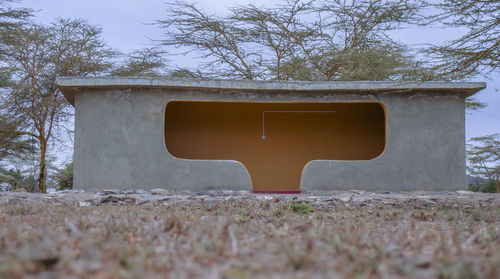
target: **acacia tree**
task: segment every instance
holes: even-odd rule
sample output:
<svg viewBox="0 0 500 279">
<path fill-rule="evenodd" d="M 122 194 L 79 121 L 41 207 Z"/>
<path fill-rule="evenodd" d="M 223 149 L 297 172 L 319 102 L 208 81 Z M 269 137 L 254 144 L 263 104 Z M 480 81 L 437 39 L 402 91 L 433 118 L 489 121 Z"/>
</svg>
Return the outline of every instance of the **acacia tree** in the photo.
<svg viewBox="0 0 500 279">
<path fill-rule="evenodd" d="M 181 2 L 176 2 L 168 5 L 168 12 L 167 19 L 157 21 L 158 24 L 165 29 L 166 38 L 160 42 L 164 45 L 173 45 L 177 47 L 187 47 L 189 52 L 197 51 L 203 59 L 210 58 L 210 61 L 199 63 L 206 67 L 214 64 L 220 66 L 228 66 L 228 68 L 220 69 L 220 75 L 223 76 L 234 75 L 232 76 L 248 79 L 254 79 L 258 74 L 256 69 L 261 60 L 258 53 L 252 51 L 246 46 L 245 30 L 241 28 L 233 18 L 224 18 L 213 15 L 209 15 L 198 9 L 195 5 Z"/>
<path fill-rule="evenodd" d="M 416 16 L 421 7 L 415 1 L 399 0 L 352 1 L 336 0 L 327 0 L 318 3 L 313 10 L 316 21 L 307 27 L 311 35 L 306 41 L 299 37 L 294 40 L 301 48 L 306 66 L 313 69 L 317 74 L 317 80 L 372 80 L 417 79 L 422 76 L 424 68 L 413 61 L 407 48 L 393 41 L 388 35 L 388 31 L 398 29 L 401 24 L 412 21 Z"/>
<path fill-rule="evenodd" d="M 313 1 L 289 0 L 274 8 L 258 7 L 252 4 L 230 8 L 228 16 L 219 16 L 206 13 L 197 8 L 195 4 L 180 2 L 169 4 L 166 19 L 158 20 L 157 24 L 164 29 L 165 37 L 160 43 L 177 47 L 189 52 L 199 53 L 208 75 L 249 79 L 299 80 L 407 79 L 415 79 L 432 73 L 423 71 L 424 67 L 413 61 L 407 49 L 390 39 L 386 32 L 396 29 L 403 23 L 414 19 L 420 7 L 415 0 L 388 0 L 354 1 L 335 0 Z"/>
<path fill-rule="evenodd" d="M 465 1 L 457 0 L 441 0 L 427 3 L 430 7 L 434 8 L 438 12 L 425 18 L 425 24 L 439 23 L 445 27 L 465 28 L 467 32 L 458 38 L 441 45 L 431 47 L 428 51 L 437 62 L 436 69 L 440 71 L 440 76 L 452 79 L 460 79 L 481 74 L 486 74 L 492 71 L 497 71 L 500 65 L 500 1 L 472 0 Z"/>
<path fill-rule="evenodd" d="M 166 52 L 163 50 L 155 47 L 151 47 L 133 51 L 127 55 L 125 57 L 121 64 L 111 71 L 111 75 L 118 76 L 147 76 L 152 77 L 166 75 L 167 73 L 167 68 L 165 56 Z"/>
<path fill-rule="evenodd" d="M 486 180 L 488 184 L 493 185 L 498 175 L 500 175 L 500 135 L 498 134 L 484 136 L 471 138 L 468 145 L 467 156 L 468 163 L 467 170 L 472 175 Z M 497 187 L 497 192 L 500 191 Z"/>
<path fill-rule="evenodd" d="M 39 176 L 38 180 L 40 192 L 46 193 L 47 165 L 46 157 L 50 141 L 58 138 L 58 130 L 68 119 L 71 114 L 68 104 L 57 87 L 55 81 L 57 76 L 86 76 L 105 72 L 112 66 L 111 59 L 116 53 L 107 46 L 101 38 L 101 29 L 82 20 L 66 19 L 57 19 L 53 24 L 43 25 L 32 23 L 20 26 L 2 38 L 4 44 L 6 64 L 13 72 L 11 86 L 2 92 L 1 103 L 3 111 L 13 120 L 20 123 L 20 133 L 36 141 L 39 149 Z"/>
<path fill-rule="evenodd" d="M 12 0 L 0 0 L 0 37 L 3 38 L 6 36 L 14 29 L 24 22 L 28 21 L 32 16 L 32 10 L 24 8 L 12 8 L 11 4 L 16 1 Z M 10 68 L 6 67 L 0 64 L 0 88 L 4 87 L 9 85 L 11 72 Z M 5 55 L 2 41 L 0 41 L 0 59 L 3 60 Z"/>
<path fill-rule="evenodd" d="M 19 123 L 14 122 L 10 120 L 4 115 L 0 115 L 0 162 L 6 157 L 25 152 L 32 149 L 30 141 L 22 138 L 22 135 L 19 131 Z"/>
<path fill-rule="evenodd" d="M 4 33 L 8 32 L 14 28 L 18 27 L 21 23 L 25 22 L 32 17 L 32 10 L 25 8 L 14 8 L 10 5 L 18 1 L 12 0 L 0 0 L 0 33 Z"/>
<path fill-rule="evenodd" d="M 299 45 L 295 43 L 295 39 L 305 39 L 311 37 L 312 33 L 307 28 L 301 21 L 301 17 L 312 11 L 312 2 L 292 1 L 287 1 L 285 5 L 282 5 L 277 8 L 263 8 L 252 5 L 235 7 L 230 9 L 231 13 L 230 19 L 243 31 L 241 38 L 242 42 L 249 50 L 255 46 L 254 52 L 247 51 L 247 57 L 253 57 L 253 61 L 247 62 L 241 59 L 242 66 L 249 71 L 248 79 L 259 78 L 282 80 L 287 79 L 298 69 L 288 61 L 301 61 Z M 250 72 L 252 68 L 255 69 L 253 74 Z"/>
<path fill-rule="evenodd" d="M 10 25 L 13 21 L 16 21 L 20 19 L 25 19 L 30 17 L 33 15 L 31 14 L 32 10 L 31 9 L 21 8 L 13 8 L 9 5 L 12 3 L 18 2 L 15 0 L 0 0 L 0 26 Z"/>
<path fill-rule="evenodd" d="M 443 27 L 460 28 L 466 30 L 465 33 L 456 39 L 446 42 L 441 45 L 434 45 L 424 51 L 426 55 L 430 57 L 434 64 L 433 70 L 436 74 L 436 78 L 441 79 L 455 80 L 457 79 L 461 80 L 479 75 L 485 75 L 498 70 L 500 63 L 500 2 L 496 1 L 472 0 L 467 1 L 455 0 L 440 0 L 438 1 L 423 1 L 425 6 L 431 8 L 435 13 L 421 18 L 420 23 L 426 26 L 433 24 Z M 479 110 L 487 105 L 469 98 L 466 103 L 467 110 Z"/>
<path fill-rule="evenodd" d="M 14 122 L 10 120 L 5 115 L 0 115 L 0 184 L 7 183 L 15 188 L 17 183 L 22 182 L 22 174 L 18 171 L 14 171 L 10 169 L 10 164 L 5 164 L 5 161 L 10 161 L 9 158 L 19 158 L 26 154 L 30 154 L 34 151 L 32 141 L 25 138 L 18 131 L 18 127 L 19 123 Z M 5 167 L 9 165 L 9 168 Z"/>
</svg>

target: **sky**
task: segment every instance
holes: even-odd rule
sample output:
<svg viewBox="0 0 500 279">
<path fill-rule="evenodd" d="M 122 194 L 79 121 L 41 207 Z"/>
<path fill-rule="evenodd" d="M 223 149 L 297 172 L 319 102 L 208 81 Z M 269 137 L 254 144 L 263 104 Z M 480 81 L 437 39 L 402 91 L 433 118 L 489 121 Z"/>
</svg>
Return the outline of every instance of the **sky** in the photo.
<svg viewBox="0 0 500 279">
<path fill-rule="evenodd" d="M 158 19 L 162 19 L 166 15 L 165 6 L 166 0 L 23 0 L 17 5 L 34 9 L 37 22 L 48 23 L 57 17 L 70 18 L 80 18 L 85 19 L 91 24 L 102 27 L 104 40 L 112 47 L 124 53 L 154 45 L 153 40 L 162 39 L 162 31 L 156 26 L 150 24 Z M 481 136 L 500 132 L 500 72 L 496 72 L 488 79 L 484 77 L 473 78 L 469 81 L 482 81 L 487 82 L 487 88 L 475 95 L 476 99 L 487 104 L 486 108 L 478 112 L 468 112 L 466 116 L 466 138 Z M 437 28 L 420 28 L 400 30 L 391 34 L 394 40 L 413 46 L 424 44 L 440 44 L 459 35 L 456 30 L 445 30 Z M 282 2 L 278 0 L 197 0 L 197 5 L 202 10 L 217 14 L 224 14 L 229 6 L 253 3 L 259 6 L 275 5 Z M 194 66 L 193 61 L 187 57 L 174 56 L 168 58 L 171 65 L 176 65 L 180 67 Z"/>
</svg>

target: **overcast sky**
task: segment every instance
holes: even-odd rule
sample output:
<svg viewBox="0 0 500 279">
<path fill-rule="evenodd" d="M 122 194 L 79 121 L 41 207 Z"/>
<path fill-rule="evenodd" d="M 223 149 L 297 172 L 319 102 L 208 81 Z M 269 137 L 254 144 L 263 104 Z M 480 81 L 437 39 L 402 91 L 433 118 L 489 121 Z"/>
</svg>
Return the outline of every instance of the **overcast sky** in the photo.
<svg viewBox="0 0 500 279">
<path fill-rule="evenodd" d="M 57 17 L 84 18 L 91 24 L 101 26 L 103 30 L 103 36 L 110 46 L 124 52 L 142 48 L 153 44 L 150 39 L 162 39 L 162 32 L 155 26 L 147 24 L 165 16 L 165 0 L 25 0 L 20 2 L 19 6 L 28 7 L 36 10 L 36 17 L 39 22 L 48 23 Z M 489 106 L 479 112 L 468 113 L 466 120 L 466 130 L 467 138 L 500 132 L 500 72 L 492 75 L 491 80 L 481 77 L 470 81 L 487 81 L 487 88 L 476 95 L 477 99 L 485 103 Z M 412 45 L 428 43 L 438 44 L 446 40 L 453 39 L 458 33 L 435 28 L 417 28 L 415 29 L 399 31 L 393 34 L 395 40 Z M 275 0 L 255 0 L 251 1 L 245 0 L 198 0 L 198 4 L 201 9 L 214 13 L 225 13 L 227 7 L 237 4 L 253 3 L 257 5 L 274 5 L 282 2 Z M 179 56 L 169 58 L 170 64 L 193 66 L 190 60 Z"/>
</svg>

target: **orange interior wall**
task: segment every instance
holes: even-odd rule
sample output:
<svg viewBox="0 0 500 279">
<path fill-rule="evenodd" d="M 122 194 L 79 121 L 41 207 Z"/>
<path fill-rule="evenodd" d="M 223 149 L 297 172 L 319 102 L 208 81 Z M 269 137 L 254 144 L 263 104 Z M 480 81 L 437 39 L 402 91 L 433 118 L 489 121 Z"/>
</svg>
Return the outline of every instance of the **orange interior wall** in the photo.
<svg viewBox="0 0 500 279">
<path fill-rule="evenodd" d="M 172 101 L 167 104 L 165 114 L 165 141 L 168 152 L 173 156 L 186 159 L 212 159 L 240 161 L 248 170 L 252 180 L 253 190 L 278 191 L 300 191 L 300 178 L 305 164 L 312 160 L 367 160 L 375 158 L 383 152 L 386 140 L 385 109 L 380 103 L 271 103 Z M 262 111 L 287 111 L 285 112 L 265 112 L 265 132 L 266 138 L 262 139 Z M 308 111 L 335 111 L 332 113 L 312 113 Z"/>
</svg>

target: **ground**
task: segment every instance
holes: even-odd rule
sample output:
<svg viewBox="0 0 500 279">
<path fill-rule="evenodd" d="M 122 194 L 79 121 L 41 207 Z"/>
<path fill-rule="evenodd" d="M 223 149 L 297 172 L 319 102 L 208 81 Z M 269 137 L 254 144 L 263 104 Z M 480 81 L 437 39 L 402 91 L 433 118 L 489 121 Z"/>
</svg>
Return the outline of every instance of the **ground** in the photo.
<svg viewBox="0 0 500 279">
<path fill-rule="evenodd" d="M 150 191 L 69 191 L 46 195 L 17 192 L 0 192 L 0 278 L 279 278 L 500 278 L 500 195 L 471 193 L 463 191 L 434 193 L 426 192 L 371 193 L 362 191 L 339 191 L 306 193 L 299 195 L 256 195 L 242 191 L 176 193 L 158 189 Z"/>
</svg>

